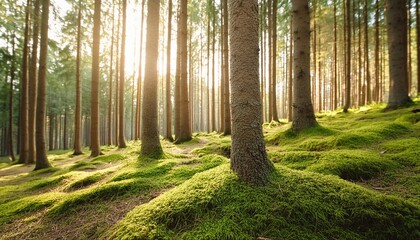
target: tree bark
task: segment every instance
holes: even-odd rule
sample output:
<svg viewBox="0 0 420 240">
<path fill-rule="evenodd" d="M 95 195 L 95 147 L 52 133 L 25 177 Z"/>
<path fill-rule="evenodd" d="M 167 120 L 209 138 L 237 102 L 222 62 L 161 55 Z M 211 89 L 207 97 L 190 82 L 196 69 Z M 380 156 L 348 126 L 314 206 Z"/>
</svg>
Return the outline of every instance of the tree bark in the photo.
<svg viewBox="0 0 420 240">
<path fill-rule="evenodd" d="M 223 0 L 224 23 L 223 27 L 224 37 L 224 43 L 223 41 L 224 47 L 223 55 L 224 65 L 224 80 L 225 78 L 224 85 L 224 127 L 223 134 L 226 135 L 230 135 L 231 133 L 231 117 L 230 100 L 230 96 L 229 73 L 229 54 L 228 33 L 229 35 L 228 26 L 228 5 L 227 0 Z"/>
<path fill-rule="evenodd" d="M 417 94 L 420 95 L 420 56 L 420 16 L 419 5 L 419 1 L 416 1 L 416 27 L 417 39 L 416 37 L 417 45 L 416 43 L 417 49 Z"/>
<path fill-rule="evenodd" d="M 95 157 L 101 154 L 100 144 L 99 121 L 99 61 L 100 39 L 100 32 L 101 10 L 101 0 L 95 0 L 94 9 L 94 15 L 93 36 L 92 59 L 92 71 L 91 94 L 91 120 L 90 135 L 91 157 Z"/>
<path fill-rule="evenodd" d="M 40 50 L 40 54 L 38 78 L 37 110 L 36 115 L 36 159 L 35 170 L 52 167 L 49 162 L 47 156 L 45 137 L 45 125 L 46 103 L 46 80 L 47 68 L 48 46 L 48 26 L 49 10 L 50 0 L 42 0 L 42 14 L 41 31 Z"/>
<path fill-rule="evenodd" d="M 142 131 L 141 138 L 142 142 L 141 149 L 141 154 L 146 155 L 159 155 L 162 153 L 162 149 L 159 138 L 157 108 L 157 90 L 158 72 L 157 67 L 159 40 L 159 17 L 160 1 L 148 1 L 147 8 L 148 15 L 147 18 L 146 52 L 145 78 L 144 83 L 144 89 L 142 111 Z"/>
<path fill-rule="evenodd" d="M 387 17 L 388 39 L 389 63 L 390 84 L 388 101 L 386 109 L 395 109 L 413 103 L 408 94 L 407 59 L 407 17 L 406 0 L 386 0 L 387 5 L 386 9 Z"/>
<path fill-rule="evenodd" d="M 288 105 L 288 112 L 287 117 L 288 115 L 288 120 L 290 123 L 293 119 L 293 104 L 292 106 L 293 98 L 293 17 L 290 17 L 290 35 L 289 42 L 290 40 L 289 55 L 289 75 L 288 80 L 289 80 L 287 88 L 288 88 L 287 93 L 288 91 L 288 101 L 287 99 Z"/>
<path fill-rule="evenodd" d="M 118 143 L 118 147 L 121 148 L 126 148 L 125 135 L 125 131 L 124 110 L 124 106 L 125 84 L 125 52 L 126 30 L 126 20 L 127 16 L 126 12 L 127 6 L 127 0 L 123 0 L 122 21 L 123 19 L 122 26 L 122 38 L 121 42 L 120 63 L 120 70 L 119 93 L 119 103 L 118 101 L 119 107 L 119 117 L 118 126 L 119 130 Z"/>
<path fill-rule="evenodd" d="M 294 55 L 294 65 L 293 100 L 293 120 L 292 127 L 293 131 L 298 132 L 304 129 L 317 125 L 311 100 L 310 66 L 310 15 L 309 11 L 308 0 L 292 0 L 293 27 Z"/>
<path fill-rule="evenodd" d="M 231 169 L 238 174 L 239 178 L 247 183 L 256 184 L 265 184 L 268 179 L 269 173 L 273 170 L 273 166 L 267 157 L 263 138 L 261 116 L 261 105 L 259 91 L 259 81 L 258 72 L 259 68 L 258 57 L 259 53 L 258 40 L 258 10 L 257 1 L 249 0 L 230 0 L 229 8 L 231 31 L 230 43 L 231 49 L 231 56 L 230 61 L 231 65 L 232 109 L 232 140 L 231 163 Z"/>
<path fill-rule="evenodd" d="M 273 3 L 272 10 L 273 8 L 272 17 L 272 59 L 271 64 L 272 62 L 272 69 L 271 67 L 272 72 L 271 76 L 272 94 L 272 120 L 276 122 L 279 122 L 279 120 L 277 108 L 277 94 L 276 89 L 277 89 L 276 85 L 277 77 L 276 75 L 277 71 L 277 22 L 277 0 L 273 0 Z"/>
<path fill-rule="evenodd" d="M 166 68 L 166 129 L 165 138 L 170 141 L 173 142 L 174 140 L 172 134 L 172 114 L 171 93 L 171 48 L 172 20 L 172 0 L 169 0 L 168 5 L 168 23 L 167 44 L 167 50 L 166 55 L 167 59 Z"/>
<path fill-rule="evenodd" d="M 75 119 L 75 123 L 74 150 L 73 155 L 78 155 L 82 154 L 82 143 L 81 145 L 82 137 L 82 93 L 81 70 L 81 21 L 82 14 L 81 16 L 82 1 L 80 0 L 79 1 L 77 33 L 77 40 L 76 63 L 76 100 Z"/>
<path fill-rule="evenodd" d="M 346 26 L 345 30 L 347 34 L 346 35 L 346 46 L 345 73 L 345 100 L 343 110 L 344 112 L 348 112 L 350 105 L 351 82 L 350 80 L 351 74 L 351 15 L 350 0 L 345 0 L 346 5 L 345 9 L 346 13 Z"/>
</svg>

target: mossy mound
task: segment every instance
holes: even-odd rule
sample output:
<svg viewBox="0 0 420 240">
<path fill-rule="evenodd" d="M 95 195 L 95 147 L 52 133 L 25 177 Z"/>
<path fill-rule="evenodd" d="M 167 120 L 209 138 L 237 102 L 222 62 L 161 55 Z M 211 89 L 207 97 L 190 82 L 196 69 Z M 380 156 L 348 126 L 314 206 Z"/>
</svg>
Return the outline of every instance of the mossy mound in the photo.
<svg viewBox="0 0 420 240">
<path fill-rule="evenodd" d="M 420 239 L 420 208 L 399 198 L 387 196 L 373 192 L 333 176 L 326 176 L 319 174 L 292 170 L 278 166 L 278 172 L 274 172 L 267 187 L 254 187 L 240 182 L 226 164 L 195 176 L 183 184 L 147 203 L 136 208 L 102 237 L 108 239 L 254 239 L 261 237 L 273 239 Z"/>
</svg>

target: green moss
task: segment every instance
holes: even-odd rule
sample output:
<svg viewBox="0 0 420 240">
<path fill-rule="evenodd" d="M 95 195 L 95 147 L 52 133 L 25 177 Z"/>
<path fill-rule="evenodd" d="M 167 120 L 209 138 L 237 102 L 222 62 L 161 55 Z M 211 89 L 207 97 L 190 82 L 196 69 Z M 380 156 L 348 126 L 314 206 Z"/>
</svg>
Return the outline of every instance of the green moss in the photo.
<svg viewBox="0 0 420 240">
<path fill-rule="evenodd" d="M 38 190 L 44 188 L 50 187 L 54 187 L 58 185 L 64 181 L 67 177 L 65 176 L 58 176 L 60 177 L 56 177 L 44 179 L 38 180 L 33 182 L 29 188 L 29 190 Z"/>
<path fill-rule="evenodd" d="M 136 208 L 114 227 L 104 234 L 104 238 L 113 239 L 254 239 L 261 237 L 272 239 L 415 239 L 420 237 L 420 209 L 401 199 L 378 194 L 331 176 L 324 176 L 319 174 L 290 170 L 286 168 L 279 168 L 280 173 L 274 173 L 267 187 L 255 187 L 241 183 L 229 169 L 229 165 L 223 165 L 195 176 L 185 183 L 147 203 Z"/>
<path fill-rule="evenodd" d="M 123 160 L 127 158 L 121 154 L 112 154 L 110 155 L 105 155 L 96 157 L 91 160 L 93 164 L 94 163 L 108 163 Z"/>
<path fill-rule="evenodd" d="M 104 178 L 104 174 L 100 173 L 96 173 L 92 175 L 91 175 L 76 181 L 70 184 L 66 189 L 68 191 L 73 191 L 79 189 L 84 188 L 93 184 L 99 181 Z"/>
<path fill-rule="evenodd" d="M 230 157 L 231 143 L 231 142 L 230 138 L 225 136 L 226 137 L 220 137 L 213 140 L 207 143 L 204 147 L 195 149 L 191 152 L 200 156 L 203 156 L 209 154 L 218 154 L 224 156 L 228 158 Z"/>
<path fill-rule="evenodd" d="M 25 197 L 12 201 L 6 203 L 0 204 L 0 224 L 4 224 L 9 222 L 20 217 L 25 214 L 33 212 L 47 207 L 52 205 L 62 194 L 54 194 L 48 193 L 46 194 L 38 195 Z"/>
<path fill-rule="evenodd" d="M 385 142 L 380 145 L 383 155 L 406 166 L 420 166 L 420 159 L 419 155 L 420 143 L 420 138 L 406 138 L 404 139 L 399 139 Z"/>
<path fill-rule="evenodd" d="M 95 164 L 89 161 L 80 161 L 70 167 L 69 168 L 70 171 L 84 170 L 88 170 L 95 169 L 97 168 Z"/>
<path fill-rule="evenodd" d="M 381 156 L 379 154 L 364 150 L 337 150 L 333 151 L 330 151 L 322 155 L 318 161 L 305 169 L 308 171 L 317 172 L 319 173 L 336 175 L 344 179 L 349 180 L 370 179 L 384 172 L 388 172 L 396 169 L 401 166 L 399 164 Z"/>
</svg>

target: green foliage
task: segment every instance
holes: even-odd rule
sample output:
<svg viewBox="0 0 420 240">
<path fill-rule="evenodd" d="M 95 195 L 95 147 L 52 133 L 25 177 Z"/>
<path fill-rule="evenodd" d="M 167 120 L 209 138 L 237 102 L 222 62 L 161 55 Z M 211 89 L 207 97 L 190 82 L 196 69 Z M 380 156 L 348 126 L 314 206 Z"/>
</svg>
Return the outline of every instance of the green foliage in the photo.
<svg viewBox="0 0 420 240">
<path fill-rule="evenodd" d="M 136 208 L 104 236 L 109 239 L 253 239 L 260 237 L 275 239 L 413 239 L 420 237 L 420 209 L 402 199 L 384 196 L 331 176 L 326 176 L 307 172 L 295 171 L 280 167 L 278 173 L 274 173 L 267 187 L 255 187 L 241 183 L 226 164 L 197 175 L 183 184 L 147 203 Z"/>
<path fill-rule="evenodd" d="M 224 136 L 224 137 L 221 136 L 217 138 L 214 138 L 204 146 L 205 147 L 195 149 L 192 153 L 197 154 L 200 156 L 203 156 L 209 154 L 218 154 L 228 158 L 230 157 L 231 142 L 230 137 L 228 137 Z"/>
<path fill-rule="evenodd" d="M 104 178 L 104 174 L 100 173 L 96 173 L 91 175 L 76 181 L 71 183 L 67 188 L 66 190 L 68 191 L 72 191 L 87 187 L 99 181 Z"/>
</svg>

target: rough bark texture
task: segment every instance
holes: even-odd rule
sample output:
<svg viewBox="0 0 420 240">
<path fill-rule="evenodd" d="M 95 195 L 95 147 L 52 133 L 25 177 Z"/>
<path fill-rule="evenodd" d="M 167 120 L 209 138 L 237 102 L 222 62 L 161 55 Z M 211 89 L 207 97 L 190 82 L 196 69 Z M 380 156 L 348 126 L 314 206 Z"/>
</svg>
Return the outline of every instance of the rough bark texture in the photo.
<svg viewBox="0 0 420 240">
<path fill-rule="evenodd" d="M 179 123 L 179 129 L 175 138 L 176 143 L 180 143 L 191 140 L 192 137 L 190 125 L 189 101 L 188 86 L 188 54 L 187 43 L 188 39 L 187 22 L 187 0 L 181 0 L 180 11 L 180 30 L 181 38 L 179 48 L 180 46 L 180 78 L 179 83 L 180 87 L 179 92 L 180 90 Z"/>
<path fill-rule="evenodd" d="M 46 103 L 46 81 L 47 67 L 48 45 L 48 24 L 49 10 L 50 0 L 42 0 L 42 16 L 41 29 L 40 52 L 39 70 L 38 81 L 37 108 L 36 117 L 36 161 L 35 170 L 51 167 L 51 166 L 47 158 L 46 144 L 45 139 L 45 125 Z"/>
<path fill-rule="evenodd" d="M 135 140 L 140 139 L 141 127 L 141 101 L 142 81 L 142 75 L 143 57 L 142 59 L 143 51 L 143 30 L 145 9 L 145 4 L 146 0 L 142 0 L 142 10 L 141 19 L 140 30 L 141 28 L 140 35 L 140 56 L 138 70 L 139 74 L 138 75 L 137 84 L 137 88 L 136 109 L 136 125 L 135 136 Z"/>
<path fill-rule="evenodd" d="M 40 0 L 35 0 L 32 20 L 33 24 L 32 33 L 32 48 L 31 61 L 29 73 L 29 84 L 28 88 L 32 90 L 29 92 L 29 96 L 28 117 L 29 121 L 28 125 L 29 133 L 29 143 L 28 163 L 35 163 L 36 156 L 35 133 L 36 126 L 35 125 L 36 119 L 37 85 L 37 70 L 38 54 L 39 20 L 40 4 Z"/>
<path fill-rule="evenodd" d="M 231 72 L 232 130 L 231 169 L 237 173 L 240 179 L 246 182 L 256 184 L 263 184 L 267 182 L 268 175 L 273 168 L 271 163 L 267 158 L 262 131 L 261 112 L 261 104 L 259 92 L 259 57 L 258 34 L 258 10 L 257 1 L 253 0 L 231 0 L 229 7 L 231 33 L 230 37 L 231 55 L 230 61 L 231 65 Z"/>
<path fill-rule="evenodd" d="M 91 120 L 90 137 L 91 157 L 97 156 L 101 154 L 100 146 L 99 115 L 99 60 L 100 38 L 100 30 L 101 8 L 101 0 L 95 0 L 94 15 L 93 37 L 92 58 L 92 71 L 91 94 Z"/>
<path fill-rule="evenodd" d="M 31 4 L 31 0 L 27 0 L 26 8 L 25 25 L 24 37 L 23 50 L 22 61 L 23 59 L 22 66 L 22 81 L 21 88 L 22 94 L 21 92 L 20 115 L 20 127 L 19 131 L 21 144 L 20 145 L 20 154 L 19 163 L 27 163 L 29 159 L 28 157 L 29 151 L 29 141 L 28 136 L 29 138 L 28 119 L 28 97 L 29 91 L 28 93 L 29 66 L 28 55 L 29 49 L 28 45 L 29 35 L 29 12 Z"/>
<path fill-rule="evenodd" d="M 307 0 L 293 0 L 292 5 L 294 53 L 293 59 L 294 67 L 293 98 L 293 121 L 292 125 L 293 131 L 297 132 L 312 126 L 317 125 L 311 100 L 310 66 L 310 16 L 308 2 Z"/>
<path fill-rule="evenodd" d="M 390 76 L 390 81 L 389 96 L 387 105 L 387 109 L 394 109 L 403 106 L 412 102 L 408 95 L 407 56 L 407 17 L 406 0 L 386 0 L 386 7 L 388 35 L 389 66 Z"/>
<path fill-rule="evenodd" d="M 350 84 L 351 68 L 351 17 L 350 0 L 346 0 L 346 21 L 345 19 L 346 26 L 345 30 L 346 30 L 346 49 L 345 70 L 345 100 L 343 110 L 345 112 L 347 112 L 349 107 L 350 107 L 350 92 L 351 88 Z"/>
<path fill-rule="evenodd" d="M 162 148 L 159 139 L 157 107 L 157 91 L 158 73 L 157 67 L 159 40 L 159 15 L 160 1 L 152 1 L 148 0 L 147 9 L 148 14 L 147 18 L 146 53 L 147 58 L 146 58 L 143 100 L 142 111 L 142 131 L 141 138 L 142 142 L 141 149 L 141 154 L 146 155 L 162 153 Z"/>
<path fill-rule="evenodd" d="M 119 107 L 119 119 L 118 124 L 119 122 L 118 129 L 119 127 L 118 146 L 120 148 L 126 148 L 125 137 L 125 130 L 124 125 L 125 127 L 124 114 L 124 106 L 125 84 L 125 50 L 126 28 L 126 18 L 127 0 L 123 0 L 122 21 L 123 19 L 122 26 L 122 40 L 121 44 L 120 63 L 120 70 L 119 93 L 119 103 L 118 101 Z"/>
<path fill-rule="evenodd" d="M 82 154 L 82 143 L 81 145 L 82 137 L 82 95 L 81 72 L 81 63 L 80 65 L 81 59 L 81 6 L 82 8 L 81 0 L 79 0 L 78 18 L 77 35 L 77 42 L 76 65 L 76 100 L 75 121 L 74 150 L 73 155 L 78 155 Z"/>
<path fill-rule="evenodd" d="M 365 70 L 366 76 L 365 74 L 366 82 L 366 103 L 369 104 L 372 102 L 371 91 L 371 78 L 370 73 L 369 54 L 369 45 L 368 26 L 368 1 L 364 0 L 364 22 L 365 46 Z"/>
<path fill-rule="evenodd" d="M 288 120 L 290 123 L 293 119 L 293 104 L 292 106 L 293 98 L 293 47 L 294 49 L 293 42 L 293 19 L 291 16 L 290 27 L 290 40 L 289 59 L 289 73 L 287 90 L 288 98 L 287 102 L 288 104 L 288 115 L 287 113 Z"/>
<path fill-rule="evenodd" d="M 420 95 L 420 70 L 419 72 L 420 66 L 420 20 L 419 1 L 416 1 L 416 23 L 416 28 L 417 40 L 416 38 L 417 44 L 417 94 Z"/>
<path fill-rule="evenodd" d="M 223 134 L 226 135 L 230 135 L 231 133 L 231 121 L 230 96 L 229 73 L 229 54 L 228 33 L 229 33 L 228 28 L 228 5 L 227 0 L 223 0 L 224 23 L 223 28 L 224 36 L 224 40 L 223 42 L 224 46 L 223 50 L 224 70 L 224 80 L 225 78 L 224 87 L 224 127 Z"/>
<path fill-rule="evenodd" d="M 171 65 L 170 61 L 171 57 L 171 46 L 172 24 L 172 0 L 169 0 L 168 5 L 168 23 L 167 44 L 167 51 L 166 78 L 166 129 L 165 138 L 170 141 L 172 142 L 174 140 L 172 134 L 172 114 L 171 93 L 171 83 L 170 85 L 171 77 Z"/>
<path fill-rule="evenodd" d="M 277 107 L 277 91 L 276 93 L 277 85 L 277 54 L 277 0 L 273 0 L 272 25 L 272 69 L 271 80 L 270 80 L 272 84 L 272 119 L 269 119 L 277 122 L 279 121 Z"/>
</svg>

